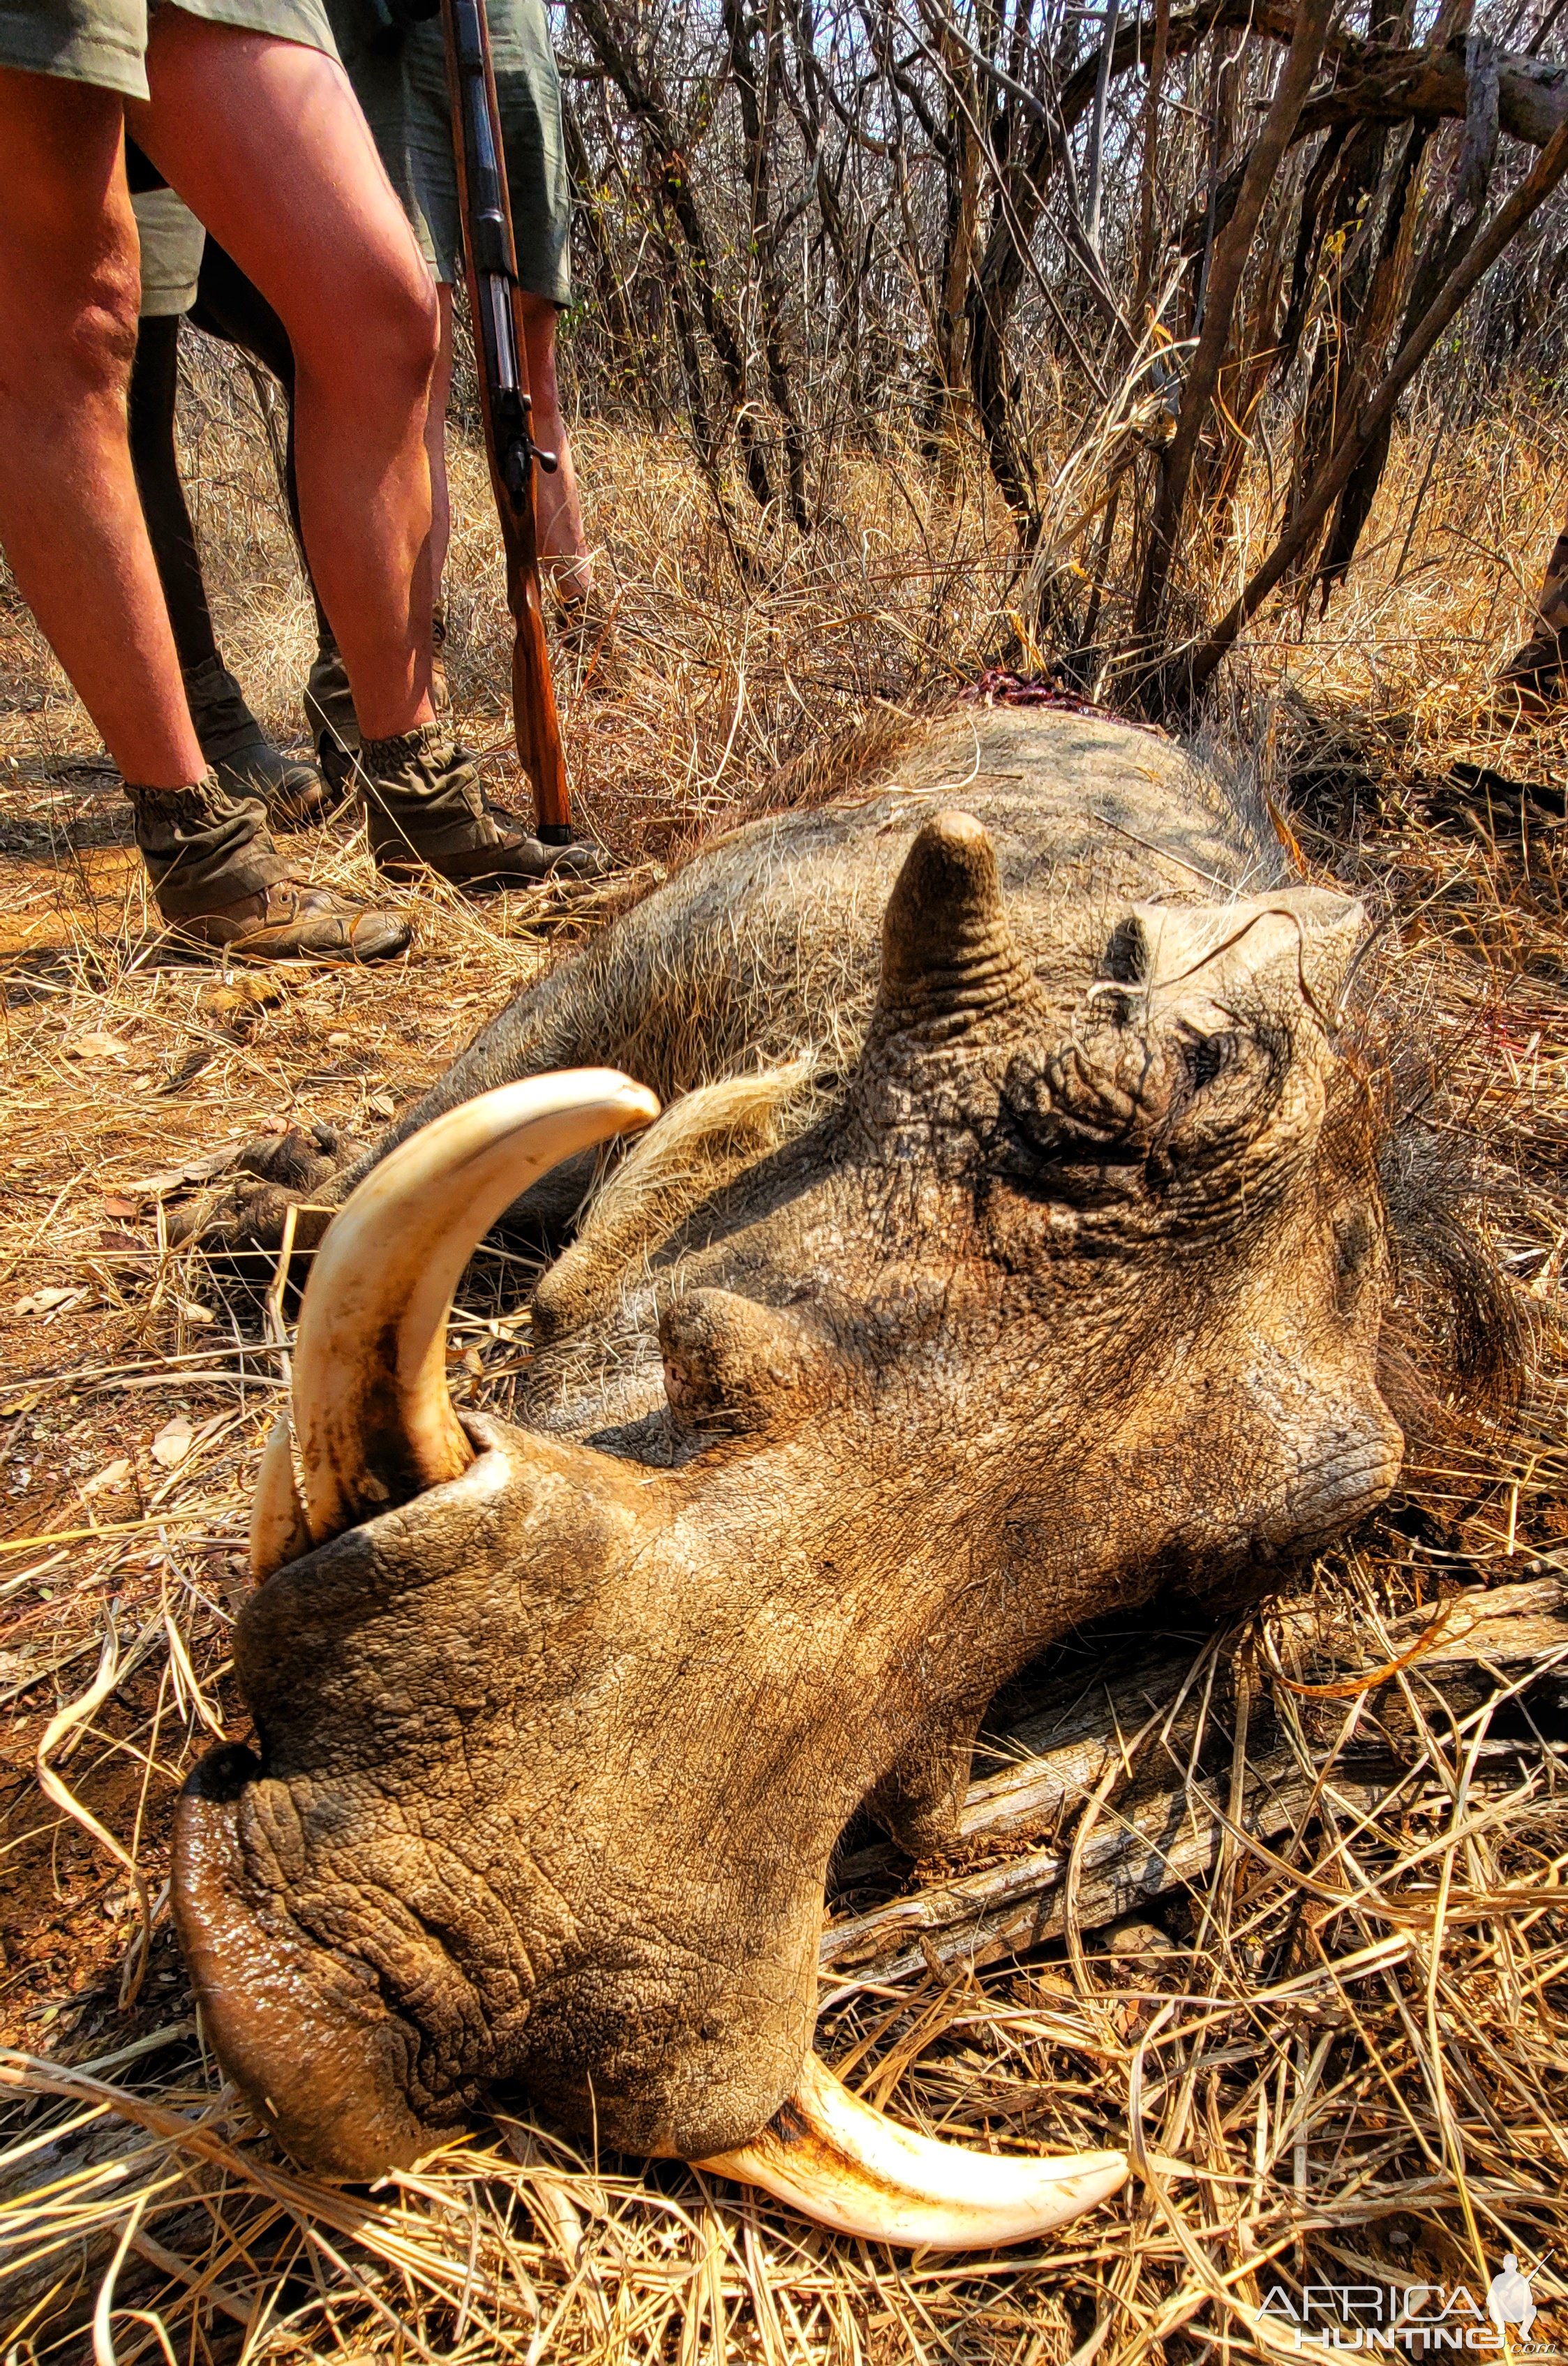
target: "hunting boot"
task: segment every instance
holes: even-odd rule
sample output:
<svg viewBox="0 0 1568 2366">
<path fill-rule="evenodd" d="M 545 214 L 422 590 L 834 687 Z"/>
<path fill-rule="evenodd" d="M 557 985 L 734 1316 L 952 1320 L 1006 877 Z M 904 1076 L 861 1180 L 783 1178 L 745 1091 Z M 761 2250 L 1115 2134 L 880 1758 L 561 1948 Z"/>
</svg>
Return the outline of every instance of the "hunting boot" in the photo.
<svg viewBox="0 0 1568 2366">
<path fill-rule="evenodd" d="M 364 741 L 360 760 L 371 847 L 378 871 L 390 880 L 412 880 L 424 865 L 460 888 L 489 888 L 531 884 L 548 877 L 592 879 L 604 875 L 613 866 L 602 850 L 581 841 L 547 843 L 514 815 L 486 801 L 472 758 L 453 741 L 447 726 L 436 721 L 393 738 Z"/>
<path fill-rule="evenodd" d="M 320 629 L 318 653 L 309 674 L 303 703 L 321 775 L 340 798 L 353 786 L 354 763 L 360 749 L 360 734 L 344 661 L 329 628 Z M 450 704 L 445 654 L 448 632 L 445 601 L 437 601 L 432 616 L 432 700 L 439 713 L 448 712 Z"/>
<path fill-rule="evenodd" d="M 221 785 L 234 796 L 261 798 L 271 827 L 287 830 L 311 826 L 324 818 L 336 799 L 326 791 L 310 764 L 286 757 L 267 736 L 250 709 L 236 678 L 216 656 L 183 671 L 187 703 L 201 750 Z"/>
<path fill-rule="evenodd" d="M 188 788 L 161 790 L 128 784 L 138 844 L 143 854 L 162 917 L 177 938 L 230 958 L 261 962 L 298 959 L 366 963 L 387 959 L 405 950 L 411 932 L 400 918 L 356 904 L 294 875 L 272 841 L 260 799 L 236 797 L 212 773 Z"/>
</svg>

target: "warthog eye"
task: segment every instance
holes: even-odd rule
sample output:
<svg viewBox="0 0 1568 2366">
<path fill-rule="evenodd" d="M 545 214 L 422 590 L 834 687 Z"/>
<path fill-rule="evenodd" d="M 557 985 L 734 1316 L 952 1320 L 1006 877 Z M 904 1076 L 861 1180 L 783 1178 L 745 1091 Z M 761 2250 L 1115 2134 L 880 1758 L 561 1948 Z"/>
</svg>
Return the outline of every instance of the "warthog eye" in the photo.
<svg viewBox="0 0 1568 2366">
<path fill-rule="evenodd" d="M 1196 1037 L 1189 1045 L 1188 1055 L 1193 1089 L 1201 1092 L 1215 1081 L 1225 1065 L 1227 1051 L 1231 1039 L 1224 1034 Z"/>
</svg>

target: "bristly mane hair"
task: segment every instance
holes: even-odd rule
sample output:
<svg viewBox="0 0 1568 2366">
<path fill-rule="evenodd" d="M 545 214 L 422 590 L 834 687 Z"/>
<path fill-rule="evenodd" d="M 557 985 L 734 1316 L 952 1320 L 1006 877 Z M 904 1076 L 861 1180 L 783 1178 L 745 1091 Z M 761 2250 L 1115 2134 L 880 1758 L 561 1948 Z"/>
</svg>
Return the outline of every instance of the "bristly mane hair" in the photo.
<svg viewBox="0 0 1568 2366">
<path fill-rule="evenodd" d="M 782 765 L 743 803 L 702 819 L 673 839 L 656 876 L 648 873 L 628 882 L 622 895 L 611 897 L 595 912 L 602 927 L 625 916 L 694 860 L 751 823 L 777 813 L 815 811 L 891 768 L 924 722 L 954 700 L 949 692 L 906 708 L 879 701 L 869 715 L 844 731 L 823 735 Z"/>
<path fill-rule="evenodd" d="M 1371 1128 L 1393 1264 L 1393 1287 L 1380 1345 L 1378 1385 L 1406 1436 L 1410 1492 L 1420 1493 L 1420 1464 L 1438 1451 L 1450 1465 L 1457 1449 L 1474 1451 L 1517 1414 L 1529 1391 L 1537 1342 L 1529 1305 L 1498 1266 L 1484 1236 L 1488 1221 L 1506 1202 L 1506 1189 L 1485 1166 L 1481 1146 L 1440 1121 L 1448 1095 L 1445 1070 L 1426 1047 L 1407 1001 L 1387 972 L 1364 980 L 1367 997 L 1344 1044 L 1348 1065 L 1366 1081 L 1358 1098 Z M 1446 1470 L 1450 1500 L 1455 1471 Z"/>
</svg>

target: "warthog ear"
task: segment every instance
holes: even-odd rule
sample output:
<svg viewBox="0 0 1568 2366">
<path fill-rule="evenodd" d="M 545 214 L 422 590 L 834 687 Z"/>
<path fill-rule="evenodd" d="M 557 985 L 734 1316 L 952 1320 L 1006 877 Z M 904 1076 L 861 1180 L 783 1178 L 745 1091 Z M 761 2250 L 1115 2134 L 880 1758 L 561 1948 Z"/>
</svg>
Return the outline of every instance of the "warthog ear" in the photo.
<svg viewBox="0 0 1568 2366">
<path fill-rule="evenodd" d="M 1013 938 L 1003 903 L 993 842 L 981 824 L 968 814 L 952 810 L 935 815 L 917 835 L 893 888 L 884 917 L 879 990 L 868 1036 L 868 1053 L 897 1034 L 935 1044 L 968 1032 L 983 1020 L 1031 996 L 1033 980 Z"/>
<path fill-rule="evenodd" d="M 815 1064 L 807 1055 L 779 1066 L 720 1079 L 681 1095 L 637 1141 L 595 1193 L 573 1239 L 541 1279 L 533 1298 L 535 1343 L 557 1340 L 614 1308 L 631 1273 L 696 1210 L 776 1148 L 809 1105 Z"/>
<path fill-rule="evenodd" d="M 1037 1147 L 1059 1155 L 1151 1162 L 1156 1170 L 1212 1158 L 1257 1135 L 1284 1098 L 1292 1072 L 1300 1085 L 1328 1060 L 1339 998 L 1367 924 L 1363 907 L 1352 899 L 1316 888 L 1288 888 L 1263 898 L 1198 907 L 1134 906 L 1111 930 L 1096 979 L 1076 1015 L 1069 1041 L 1045 1062 L 1021 1054 L 1009 1071 L 1005 1094 L 1013 1115 Z"/>
<path fill-rule="evenodd" d="M 1294 995 L 1329 1029 L 1351 964 L 1367 929 L 1365 907 L 1358 901 L 1331 890 L 1302 886 L 1281 889 L 1267 897 L 1199 906 L 1135 905 L 1112 931 L 1101 961 L 1100 981 L 1143 986 L 1145 995 L 1168 1005 L 1177 997 L 1189 1004 L 1195 1023 L 1205 1003 L 1223 1016 L 1265 989 L 1271 997 Z"/>
</svg>

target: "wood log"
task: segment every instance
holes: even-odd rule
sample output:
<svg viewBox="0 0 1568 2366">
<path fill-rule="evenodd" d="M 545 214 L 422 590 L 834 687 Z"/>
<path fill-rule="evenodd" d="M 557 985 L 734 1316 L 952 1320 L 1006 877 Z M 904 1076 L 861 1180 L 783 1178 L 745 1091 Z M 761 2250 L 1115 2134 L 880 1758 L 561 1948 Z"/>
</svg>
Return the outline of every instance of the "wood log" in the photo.
<svg viewBox="0 0 1568 2366">
<path fill-rule="evenodd" d="M 837 2001 L 863 1987 L 895 1983 L 929 1967 L 984 1963 L 1038 1945 L 1063 1932 L 1069 1845 L 1055 1837 L 1045 1845 L 1026 1843 L 1084 1806 L 1123 1752 L 1125 1739 L 1163 1709 L 1174 1713 L 1168 1740 L 1178 1753 L 1196 1728 L 1196 1694 L 1177 1708 L 1195 1660 L 1190 1649 L 1155 1662 L 1133 1676 L 1088 1690 L 1075 1679 L 1059 1706 L 1043 1705 L 1013 1730 L 1012 1741 L 1029 1754 L 971 1785 L 960 1819 L 961 1846 L 998 1846 L 1001 1859 L 829 1924 L 820 1942 L 819 1968 Z M 1124 1812 L 1106 1807 L 1083 1852 L 1077 1904 L 1080 1928 L 1094 1931 L 1213 1871 L 1223 1842 L 1226 1820 L 1199 1778 L 1142 1800 Z M 1568 1663 L 1568 1582 L 1552 1574 L 1412 1614 L 1390 1628 L 1397 1661 L 1436 1627 L 1430 1646 L 1407 1662 L 1411 1682 L 1450 1685 Z M 1248 1767 L 1241 1819 L 1244 1829 L 1268 1842 L 1292 1830 L 1310 1807 L 1312 1785 L 1294 1752 L 1276 1747 Z M 1284 1662 L 1329 1645 L 1322 1606 L 1307 1604 L 1275 1621 L 1270 1639 Z M 1382 1782 L 1336 1770 L 1336 1803 L 1368 1811 L 1402 1779 L 1397 1768 Z M 890 1847 L 863 1851 L 838 1868 L 840 1887 L 886 1874 L 897 1861 Z M 1374 1684 L 1390 1679 L 1375 1667 L 1364 1673 Z M 1333 1686 L 1360 1681 L 1348 1671 Z"/>
<path fill-rule="evenodd" d="M 1338 40 L 1335 79 L 1303 106 L 1295 123 L 1292 145 L 1332 129 L 1363 121 L 1395 123 L 1466 118 L 1469 106 L 1469 83 L 1462 48 L 1384 49 L 1345 35 Z M 1496 60 L 1499 130 L 1534 147 L 1544 148 L 1568 116 L 1568 64 L 1529 54 L 1514 54 Z M 1238 199 L 1251 151 L 1235 159 L 1214 194 L 1212 210 L 1215 224 L 1228 223 Z M 1211 206 L 1206 199 L 1192 212 L 1181 232 L 1181 251 L 1193 255 L 1210 229 Z M 1289 27 L 1274 16 L 1256 28 L 1266 38 L 1284 39 Z"/>
</svg>

